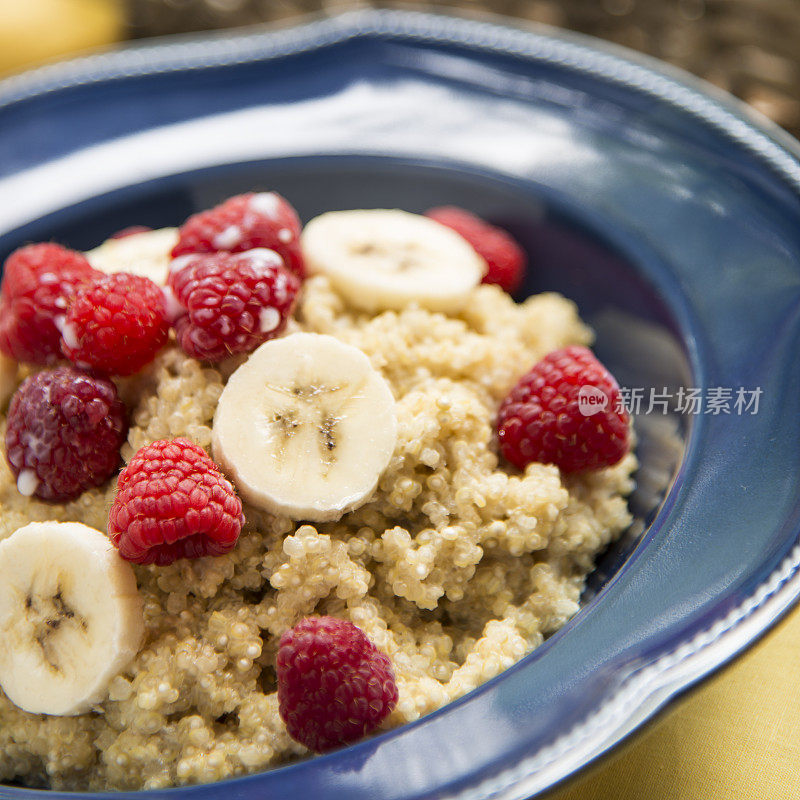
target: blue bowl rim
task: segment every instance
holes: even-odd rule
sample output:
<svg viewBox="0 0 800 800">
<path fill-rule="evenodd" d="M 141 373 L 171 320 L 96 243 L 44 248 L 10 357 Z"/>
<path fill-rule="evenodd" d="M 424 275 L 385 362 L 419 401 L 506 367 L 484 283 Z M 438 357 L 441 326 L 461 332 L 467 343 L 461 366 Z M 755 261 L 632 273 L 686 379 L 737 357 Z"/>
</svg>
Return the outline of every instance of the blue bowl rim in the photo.
<svg viewBox="0 0 800 800">
<path fill-rule="evenodd" d="M 296 54 L 362 37 L 450 44 L 566 67 L 673 106 L 745 149 L 800 195 L 800 143 L 760 114 L 731 96 L 684 71 L 634 51 L 587 36 L 542 25 L 522 27 L 515 21 L 492 14 L 482 20 L 414 11 L 364 9 L 314 20 L 282 29 L 167 37 L 153 44 L 136 45 L 44 67 L 0 81 L 0 109 L 57 91 L 118 79 L 220 67 Z M 548 745 L 514 765 L 471 786 L 441 795 L 449 800 L 491 800 L 522 798 L 549 788 L 613 746 L 676 696 L 753 643 L 780 619 L 800 598 L 800 544 L 796 544 L 775 570 L 745 600 L 687 640 L 681 642 L 653 662 L 631 671 L 620 685 L 590 715 Z M 256 775 L 209 785 L 139 792 L 95 793 L 46 791 L 0 787 L 0 796 L 49 798 L 170 796 L 259 779 Z M 676 490 L 674 484 L 664 503 Z"/>
</svg>

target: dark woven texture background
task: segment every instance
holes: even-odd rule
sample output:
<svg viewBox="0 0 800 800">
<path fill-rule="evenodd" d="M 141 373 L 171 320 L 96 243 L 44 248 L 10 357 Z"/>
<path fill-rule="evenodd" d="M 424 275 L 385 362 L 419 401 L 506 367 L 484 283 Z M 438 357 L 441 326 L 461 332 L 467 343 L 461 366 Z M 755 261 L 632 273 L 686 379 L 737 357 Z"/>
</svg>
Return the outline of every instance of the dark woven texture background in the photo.
<svg viewBox="0 0 800 800">
<path fill-rule="evenodd" d="M 413 3 L 415 9 L 464 13 L 493 12 L 526 21 L 541 22 L 596 36 L 649 54 L 679 66 L 735 94 L 800 138 L 800 0 L 492 0 L 443 0 L 439 2 Z M 256 23 L 287 23 L 305 14 L 328 13 L 377 4 L 347 0 L 130 0 L 130 34 L 136 37 L 221 28 Z"/>
</svg>

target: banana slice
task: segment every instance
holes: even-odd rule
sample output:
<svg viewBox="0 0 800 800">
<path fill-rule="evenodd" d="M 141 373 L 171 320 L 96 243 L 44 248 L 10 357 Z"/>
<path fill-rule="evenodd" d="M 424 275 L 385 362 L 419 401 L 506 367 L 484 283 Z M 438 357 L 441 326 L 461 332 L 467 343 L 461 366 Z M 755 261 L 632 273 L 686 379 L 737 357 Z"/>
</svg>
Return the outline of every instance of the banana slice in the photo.
<svg viewBox="0 0 800 800">
<path fill-rule="evenodd" d="M 8 401 L 16 390 L 18 367 L 17 362 L 0 353 L 0 411 L 4 410 Z"/>
<path fill-rule="evenodd" d="M 352 305 L 370 312 L 392 309 L 399 310 L 414 302 L 432 311 L 457 312 L 465 303 L 471 290 L 481 281 L 487 267 L 485 262 L 459 234 L 428 218 L 398 210 L 375 209 L 328 212 L 310 221 L 302 232 L 301 245 L 309 271 L 326 274 L 334 286 Z"/>
<path fill-rule="evenodd" d="M 3 645 L 0 649 L 0 686 L 14 704 L 28 712 L 62 716 L 86 713 L 105 697 L 109 681 L 129 665 L 139 649 L 144 635 L 143 611 L 134 573 L 102 533 L 79 523 L 42 522 L 28 524 L 0 543 L 0 635 Z"/>
<path fill-rule="evenodd" d="M 171 261 L 171 252 L 178 240 L 178 230 L 174 228 L 166 228 L 157 230 L 138 233 L 118 239 L 110 239 L 94 249 L 86 253 L 86 257 L 94 268 L 107 273 L 126 272 L 149 278 L 158 285 L 166 285 Z"/>
<path fill-rule="evenodd" d="M 213 453 L 246 500 L 271 512 L 309 521 L 331 521 L 364 503 L 373 492 L 394 451 L 397 435 L 395 404 L 390 388 L 363 352 L 328 335 L 297 333 L 263 343 L 232 376 L 221 395 L 213 423 Z"/>
</svg>

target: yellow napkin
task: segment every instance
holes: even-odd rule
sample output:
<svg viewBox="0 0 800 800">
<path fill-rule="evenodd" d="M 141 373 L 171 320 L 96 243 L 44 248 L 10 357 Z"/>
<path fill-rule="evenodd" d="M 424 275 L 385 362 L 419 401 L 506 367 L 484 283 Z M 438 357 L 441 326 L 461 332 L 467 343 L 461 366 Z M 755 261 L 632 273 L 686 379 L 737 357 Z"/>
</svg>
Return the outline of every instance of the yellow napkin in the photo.
<svg viewBox="0 0 800 800">
<path fill-rule="evenodd" d="M 60 57 L 119 41 L 124 33 L 124 11 L 121 0 L 0 0 L 0 75 L 18 71 Z"/>
<path fill-rule="evenodd" d="M 558 791 L 548 795 L 548 800 L 777 800 L 800 797 L 800 609 L 796 609 L 750 651 L 693 692 L 612 755 Z"/>
</svg>

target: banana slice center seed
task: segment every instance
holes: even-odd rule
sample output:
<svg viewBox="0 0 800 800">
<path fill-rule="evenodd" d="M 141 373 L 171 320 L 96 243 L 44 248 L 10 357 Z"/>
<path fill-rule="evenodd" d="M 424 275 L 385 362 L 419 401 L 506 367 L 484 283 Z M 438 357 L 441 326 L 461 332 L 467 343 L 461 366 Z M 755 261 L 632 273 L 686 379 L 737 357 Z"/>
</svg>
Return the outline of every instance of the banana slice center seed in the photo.
<svg viewBox="0 0 800 800">
<path fill-rule="evenodd" d="M 32 631 L 32 637 L 41 649 L 45 663 L 56 672 L 60 672 L 61 668 L 57 654 L 58 649 L 55 640 L 59 634 L 69 629 L 76 630 L 86 633 L 88 626 L 86 618 L 74 610 L 64 597 L 63 588 L 59 585 L 53 594 L 44 596 L 30 592 L 24 599 L 25 618 Z"/>
<path fill-rule="evenodd" d="M 323 475 L 327 476 L 336 463 L 339 428 L 349 404 L 360 398 L 364 384 L 364 380 L 355 384 L 339 385 L 328 385 L 317 383 L 296 383 L 288 387 L 267 383 L 264 388 L 269 399 L 265 419 L 272 429 L 272 436 L 275 449 L 274 456 L 279 472 L 289 468 L 295 469 L 299 461 L 291 456 L 291 449 L 307 447 L 310 441 L 316 442 L 316 455 L 323 466 Z"/>
<path fill-rule="evenodd" d="M 428 271 L 430 263 L 430 256 L 415 242 L 402 241 L 390 243 L 376 241 L 366 241 L 352 244 L 350 251 L 352 256 L 369 260 L 369 269 L 379 269 L 386 272 L 403 273 L 420 270 Z"/>
</svg>

